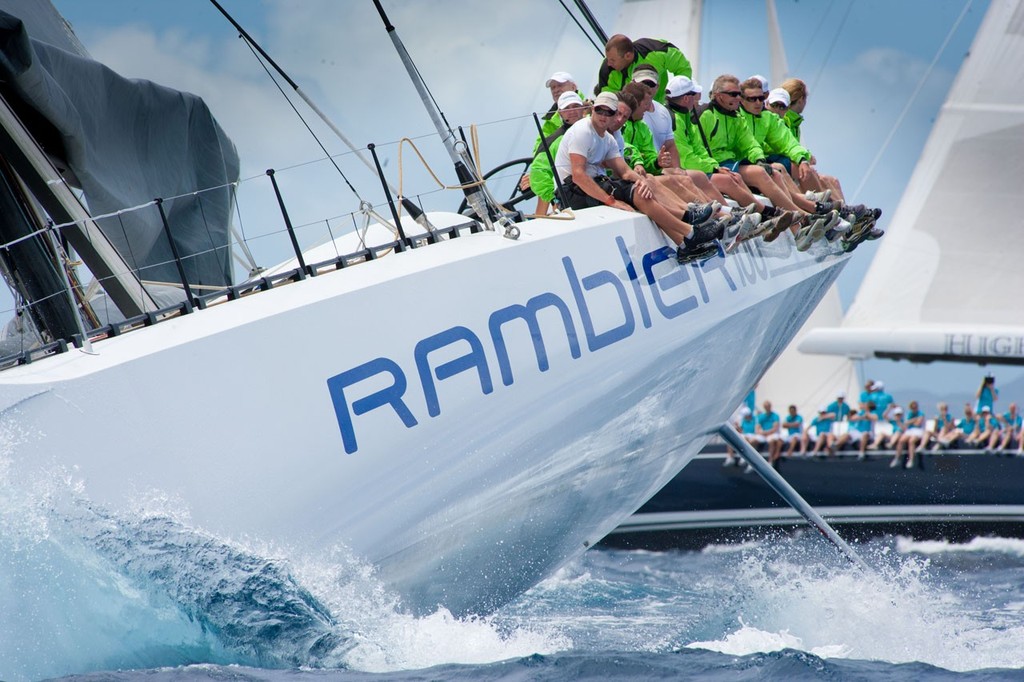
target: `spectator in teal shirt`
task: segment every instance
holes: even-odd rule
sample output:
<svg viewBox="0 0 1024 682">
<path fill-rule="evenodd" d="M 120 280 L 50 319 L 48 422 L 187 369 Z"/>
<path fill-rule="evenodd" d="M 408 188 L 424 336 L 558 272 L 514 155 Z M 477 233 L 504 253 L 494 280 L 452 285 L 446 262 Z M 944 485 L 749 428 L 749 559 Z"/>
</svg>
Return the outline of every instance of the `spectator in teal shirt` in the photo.
<svg viewBox="0 0 1024 682">
<path fill-rule="evenodd" d="M 782 427 L 786 429 L 786 437 L 788 441 L 788 448 L 786 453 L 786 457 L 792 457 L 798 444 L 800 445 L 800 455 L 806 455 L 806 444 L 803 438 L 804 433 L 803 418 L 798 412 L 796 404 L 788 406 L 788 413 L 782 423 Z"/>
</svg>

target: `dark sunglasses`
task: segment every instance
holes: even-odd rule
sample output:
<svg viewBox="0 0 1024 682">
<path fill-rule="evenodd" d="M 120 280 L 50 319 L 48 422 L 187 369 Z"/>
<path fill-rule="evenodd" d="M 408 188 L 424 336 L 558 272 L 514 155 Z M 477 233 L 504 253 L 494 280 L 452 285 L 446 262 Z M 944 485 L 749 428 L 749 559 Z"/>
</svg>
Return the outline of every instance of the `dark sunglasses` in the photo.
<svg viewBox="0 0 1024 682">
<path fill-rule="evenodd" d="M 618 112 L 616 112 L 610 109 L 602 107 L 596 107 L 593 109 L 593 113 L 598 115 L 605 116 L 611 116 Z"/>
<path fill-rule="evenodd" d="M 731 97 L 738 97 L 742 94 L 741 93 L 740 91 L 724 91 L 720 93 Z"/>
<path fill-rule="evenodd" d="M 766 99 L 766 96 L 762 95 L 763 96 L 758 96 L 748 97 L 744 96 L 743 99 L 749 102 L 759 101 L 763 103 Z"/>
</svg>

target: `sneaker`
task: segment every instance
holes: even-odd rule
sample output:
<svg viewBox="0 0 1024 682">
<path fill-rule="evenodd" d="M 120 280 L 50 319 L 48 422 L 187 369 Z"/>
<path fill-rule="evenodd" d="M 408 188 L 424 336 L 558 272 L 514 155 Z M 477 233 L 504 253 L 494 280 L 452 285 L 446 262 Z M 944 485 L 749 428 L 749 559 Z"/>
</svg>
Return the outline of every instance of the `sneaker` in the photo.
<svg viewBox="0 0 1024 682">
<path fill-rule="evenodd" d="M 864 219 L 870 214 L 872 214 L 872 210 L 862 204 L 855 205 L 845 205 L 842 212 L 844 218 L 853 224 Z"/>
<path fill-rule="evenodd" d="M 728 244 L 732 244 L 740 240 L 739 238 L 742 230 L 743 219 L 732 216 L 726 220 L 722 241 Z"/>
<path fill-rule="evenodd" d="M 839 226 L 841 220 L 838 211 L 832 210 L 825 215 L 826 221 L 824 227 L 824 231 L 833 230 Z M 824 237 L 824 232 L 821 236 Z"/>
<path fill-rule="evenodd" d="M 914 468 L 914 461 L 910 460 L 909 459 L 905 466 L 906 469 L 910 469 Z"/>
<path fill-rule="evenodd" d="M 868 240 L 876 240 L 885 235 L 884 230 L 873 228 L 866 234 L 865 239 Z"/>
<path fill-rule="evenodd" d="M 852 226 L 847 220 L 840 219 L 836 226 L 826 230 L 824 237 L 829 242 L 833 242 L 843 235 L 842 234 L 849 232 Z"/>
<path fill-rule="evenodd" d="M 705 222 L 714 216 L 716 212 L 712 203 L 701 204 L 695 203 L 690 203 L 687 209 L 682 215 L 682 221 L 688 223 L 692 224 Z"/>
<path fill-rule="evenodd" d="M 792 211 L 786 211 L 775 218 L 775 224 L 764 234 L 763 239 L 766 242 L 772 242 L 793 225 L 796 214 Z"/>
<path fill-rule="evenodd" d="M 757 207 L 756 203 L 752 203 L 744 207 L 736 207 L 731 209 L 734 214 L 743 215 L 747 215 L 757 213 Z"/>
<path fill-rule="evenodd" d="M 728 467 L 732 466 L 737 463 L 735 457 L 727 456 L 723 462 L 722 467 Z"/>
<path fill-rule="evenodd" d="M 685 239 L 687 245 L 695 245 L 707 243 L 716 239 L 720 239 L 724 236 L 725 220 L 706 220 L 692 225 L 692 232 L 690 236 Z"/>
<path fill-rule="evenodd" d="M 751 213 L 742 215 L 739 221 L 740 229 L 738 239 L 742 241 L 757 236 L 763 230 L 762 225 L 762 218 L 760 213 Z"/>
<path fill-rule="evenodd" d="M 812 244 L 822 238 L 826 231 L 826 218 L 822 217 L 818 217 L 814 222 L 800 230 L 795 239 L 797 250 L 802 252 L 808 250 Z"/>
<path fill-rule="evenodd" d="M 900 463 L 898 459 L 895 459 L 890 462 L 889 468 L 894 468 L 898 467 Z"/>
<path fill-rule="evenodd" d="M 828 202 L 831 196 L 831 189 L 827 189 L 818 193 L 809 189 L 804 196 L 811 201 L 820 202 Z"/>
</svg>

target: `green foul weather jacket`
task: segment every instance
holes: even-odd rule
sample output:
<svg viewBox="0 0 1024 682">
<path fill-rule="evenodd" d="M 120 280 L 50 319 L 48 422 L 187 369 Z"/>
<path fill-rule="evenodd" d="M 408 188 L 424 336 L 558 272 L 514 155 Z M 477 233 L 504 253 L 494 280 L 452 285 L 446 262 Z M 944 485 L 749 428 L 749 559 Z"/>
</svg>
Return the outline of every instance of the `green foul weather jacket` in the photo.
<svg viewBox="0 0 1024 682">
<path fill-rule="evenodd" d="M 631 80 L 634 68 L 639 64 L 649 64 L 658 70 L 659 82 L 654 99 L 665 104 L 665 89 L 668 79 L 668 74 L 692 77 L 692 68 L 690 62 L 680 50 L 670 42 L 651 38 L 641 38 L 633 42 L 635 57 L 633 62 L 624 70 L 615 70 L 608 65 L 607 60 L 603 60 L 600 68 L 595 94 L 605 91 L 618 92 Z"/>
<path fill-rule="evenodd" d="M 735 160 L 744 160 L 754 163 L 764 160 L 765 154 L 754 138 L 750 128 L 737 112 L 729 112 L 713 104 L 700 115 L 699 122 L 708 146 L 709 153 L 719 163 Z"/>
<path fill-rule="evenodd" d="M 738 113 L 747 123 L 755 140 L 761 147 L 764 153 L 768 155 L 776 154 L 784 156 L 797 164 L 810 159 L 810 154 L 795 138 L 780 117 L 772 113 L 762 113 L 756 116 L 741 108 Z"/>
<path fill-rule="evenodd" d="M 708 153 L 696 125 L 693 121 L 691 112 L 680 108 L 670 103 L 668 106 L 674 117 L 674 136 L 680 159 L 680 164 L 683 169 L 692 170 L 699 170 L 706 173 L 713 173 L 719 165 Z"/>
</svg>

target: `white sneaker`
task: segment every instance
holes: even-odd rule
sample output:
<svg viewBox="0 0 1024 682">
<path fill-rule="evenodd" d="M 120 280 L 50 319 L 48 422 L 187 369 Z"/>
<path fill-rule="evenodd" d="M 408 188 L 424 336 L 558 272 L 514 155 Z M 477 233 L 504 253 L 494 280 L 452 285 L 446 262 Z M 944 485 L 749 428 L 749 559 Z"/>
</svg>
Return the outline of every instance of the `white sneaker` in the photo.
<svg viewBox="0 0 1024 682">
<path fill-rule="evenodd" d="M 838 211 L 833 210 L 828 213 L 826 217 L 827 219 L 824 228 L 824 232 L 835 229 L 840 223 L 841 219 Z M 824 233 L 822 235 L 824 238 Z"/>
<path fill-rule="evenodd" d="M 797 234 L 795 241 L 797 250 L 802 252 L 807 251 L 812 244 L 822 238 L 825 233 L 825 218 L 817 218 L 814 222 L 802 228 Z"/>
<path fill-rule="evenodd" d="M 819 203 L 828 201 L 831 196 L 831 189 L 826 189 L 826 190 L 819 192 L 808 190 L 804 196 L 809 200 Z"/>
</svg>

